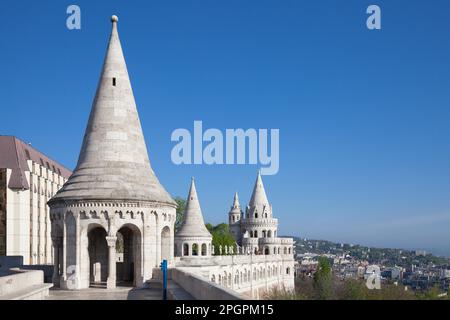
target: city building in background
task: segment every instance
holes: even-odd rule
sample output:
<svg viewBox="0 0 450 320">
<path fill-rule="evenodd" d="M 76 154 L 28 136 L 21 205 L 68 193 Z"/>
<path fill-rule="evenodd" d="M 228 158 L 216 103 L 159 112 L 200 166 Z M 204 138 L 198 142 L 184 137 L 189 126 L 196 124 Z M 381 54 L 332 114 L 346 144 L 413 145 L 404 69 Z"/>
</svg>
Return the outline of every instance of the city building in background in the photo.
<svg viewBox="0 0 450 320">
<path fill-rule="evenodd" d="M 50 216 L 47 201 L 58 191 L 71 175 L 71 171 L 34 148 L 30 145 L 13 136 L 0 136 L 0 256 L 22 256 L 24 265 L 49 264 L 53 263 Z"/>
</svg>

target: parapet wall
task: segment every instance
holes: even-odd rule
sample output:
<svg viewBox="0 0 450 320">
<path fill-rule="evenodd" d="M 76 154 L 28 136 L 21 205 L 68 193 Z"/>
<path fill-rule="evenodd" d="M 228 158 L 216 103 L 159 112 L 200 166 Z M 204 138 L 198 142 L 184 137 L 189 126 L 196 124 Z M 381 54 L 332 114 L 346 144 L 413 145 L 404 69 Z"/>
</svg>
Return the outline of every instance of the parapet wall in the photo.
<svg viewBox="0 0 450 320">
<path fill-rule="evenodd" d="M 8 271 L 3 271 L 0 277 L 0 300 L 18 300 L 41 299 L 48 295 L 49 288 L 53 286 L 50 284 L 44 284 L 44 273 L 40 270 L 31 270 L 11 269 Z"/>
<path fill-rule="evenodd" d="M 195 299 L 200 300 L 246 300 L 243 296 L 230 289 L 225 288 L 218 285 L 214 283 L 210 282 L 206 279 L 200 276 L 193 274 L 181 269 L 176 268 L 171 270 L 171 279 L 175 282 L 186 291 L 190 293 Z"/>
</svg>

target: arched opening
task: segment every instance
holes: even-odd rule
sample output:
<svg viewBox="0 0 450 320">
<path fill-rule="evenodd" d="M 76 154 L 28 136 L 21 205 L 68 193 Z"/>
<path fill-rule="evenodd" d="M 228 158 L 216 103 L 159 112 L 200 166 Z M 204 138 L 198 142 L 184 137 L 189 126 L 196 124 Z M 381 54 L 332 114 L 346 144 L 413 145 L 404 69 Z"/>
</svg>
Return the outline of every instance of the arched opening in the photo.
<svg viewBox="0 0 450 320">
<path fill-rule="evenodd" d="M 269 255 L 270 254 L 269 247 L 265 247 L 265 255 Z"/>
<path fill-rule="evenodd" d="M 288 248 L 284 247 L 283 251 L 286 256 L 287 253 L 287 249 Z"/>
<path fill-rule="evenodd" d="M 161 261 L 165 260 L 169 261 L 172 260 L 171 253 L 172 243 L 172 239 L 170 230 L 171 229 L 167 226 L 162 229 L 161 234 Z"/>
<path fill-rule="evenodd" d="M 88 233 L 88 241 L 89 263 L 89 281 L 91 285 L 98 285 L 102 283 L 105 285 L 108 277 L 108 245 L 106 239 L 107 233 L 104 228 L 99 226 L 94 226 Z"/>
<path fill-rule="evenodd" d="M 125 225 L 117 232 L 116 251 L 116 280 L 119 285 L 136 285 L 137 276 L 140 274 L 141 258 L 141 238 L 139 229 L 132 225 Z"/>
<path fill-rule="evenodd" d="M 270 238 L 272 237 L 272 232 L 270 229 L 267 233 L 267 237 Z"/>
<path fill-rule="evenodd" d="M 289 275 L 290 273 L 290 268 L 287 268 L 286 270 L 286 274 Z"/>
<path fill-rule="evenodd" d="M 207 246 L 206 244 L 202 244 L 202 248 L 201 250 L 202 256 L 206 256 L 207 254 Z"/>
<path fill-rule="evenodd" d="M 262 232 L 262 237 L 265 238 L 266 238 L 266 232 L 264 229 Z"/>
<path fill-rule="evenodd" d="M 197 256 L 199 255 L 199 251 L 198 244 L 193 244 L 192 247 L 192 254 L 193 256 Z"/>
<path fill-rule="evenodd" d="M 184 243 L 183 246 L 183 256 L 189 256 L 189 245 L 186 243 Z"/>
<path fill-rule="evenodd" d="M 254 237 L 257 238 L 258 238 L 258 232 L 256 229 L 254 232 Z"/>
</svg>

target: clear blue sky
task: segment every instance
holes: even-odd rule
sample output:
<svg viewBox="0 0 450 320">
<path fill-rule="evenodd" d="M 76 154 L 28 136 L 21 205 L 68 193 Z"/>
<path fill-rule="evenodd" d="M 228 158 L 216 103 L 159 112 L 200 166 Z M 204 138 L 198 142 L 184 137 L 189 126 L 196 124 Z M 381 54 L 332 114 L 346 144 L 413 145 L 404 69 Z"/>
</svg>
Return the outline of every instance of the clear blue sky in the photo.
<svg viewBox="0 0 450 320">
<path fill-rule="evenodd" d="M 433 249 L 438 253 L 450 253 L 450 2 L 445 0 L 425 1 L 301 0 L 244 0 L 74 1 L 43 1 L 1 0 L 0 5 L 1 117 L 0 134 L 16 135 L 70 168 L 75 166 L 101 67 L 110 30 L 109 18 L 113 13 L 119 16 L 119 30 L 153 167 L 164 185 L 174 195 L 187 196 L 190 176 L 195 176 L 205 219 L 213 223 L 225 221 L 235 190 L 239 191 L 243 203 L 248 203 L 258 166 L 174 166 L 170 159 L 172 131 L 177 128 L 192 128 L 194 120 L 203 120 L 205 128 L 279 128 L 281 143 L 280 173 L 263 179 L 276 216 L 280 219 L 280 234 L 291 235 L 378 246 Z M 382 10 L 382 31 L 370 31 L 365 27 L 366 9 L 369 4 L 379 4 Z M 66 7 L 71 4 L 80 5 L 82 12 L 82 30 L 70 32 L 66 27 Z"/>
</svg>

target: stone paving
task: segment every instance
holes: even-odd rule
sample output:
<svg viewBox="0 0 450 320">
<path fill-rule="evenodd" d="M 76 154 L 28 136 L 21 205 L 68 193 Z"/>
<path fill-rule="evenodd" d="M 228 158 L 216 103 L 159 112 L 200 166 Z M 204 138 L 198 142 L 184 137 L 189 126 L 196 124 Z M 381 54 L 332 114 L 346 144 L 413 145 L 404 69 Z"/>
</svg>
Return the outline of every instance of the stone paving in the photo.
<svg viewBox="0 0 450 320">
<path fill-rule="evenodd" d="M 161 289 L 154 288 L 148 289 L 139 289 L 128 287 L 119 287 L 113 290 L 109 290 L 98 288 L 93 288 L 74 291 L 55 289 L 51 289 L 49 295 L 45 300 L 162 300 L 162 294 Z"/>
</svg>

